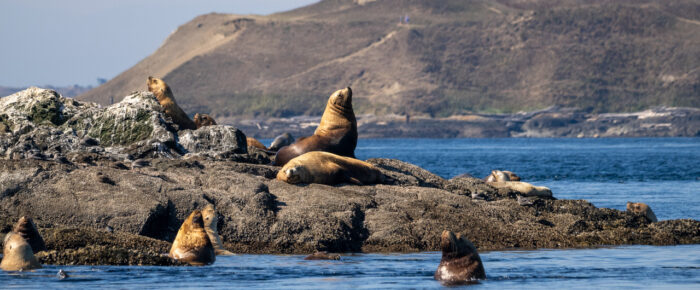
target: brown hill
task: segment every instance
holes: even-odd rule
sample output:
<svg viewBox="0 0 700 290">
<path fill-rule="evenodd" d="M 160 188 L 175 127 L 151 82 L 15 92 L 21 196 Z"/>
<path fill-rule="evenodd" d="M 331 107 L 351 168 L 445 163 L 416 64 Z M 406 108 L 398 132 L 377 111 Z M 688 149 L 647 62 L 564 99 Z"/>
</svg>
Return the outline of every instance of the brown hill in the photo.
<svg viewBox="0 0 700 290">
<path fill-rule="evenodd" d="M 544 108 L 552 105 L 575 106 L 590 112 L 634 111 L 658 105 L 700 107 L 700 2 L 687 0 L 609 1 L 565 1 L 503 0 L 493 1 L 434 0 L 329 0 L 291 11 L 267 16 L 246 16 L 215 14 L 202 15 L 179 27 L 156 52 L 107 83 L 78 97 L 106 104 L 113 96 L 115 102 L 133 90 L 144 90 L 147 75 L 161 76 L 170 84 L 179 103 L 188 113 L 211 112 L 215 117 L 320 115 L 331 91 L 348 85 L 354 88 L 356 113 L 389 113 L 446 116 L 471 112 L 511 112 Z M 409 23 L 399 23 L 406 14 L 410 17 Z"/>
</svg>

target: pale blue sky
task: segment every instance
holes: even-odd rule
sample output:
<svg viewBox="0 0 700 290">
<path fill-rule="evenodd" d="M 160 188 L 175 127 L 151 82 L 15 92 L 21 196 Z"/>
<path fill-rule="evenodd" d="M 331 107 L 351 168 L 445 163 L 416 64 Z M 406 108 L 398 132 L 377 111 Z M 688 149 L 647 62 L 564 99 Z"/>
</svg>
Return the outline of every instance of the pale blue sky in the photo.
<svg viewBox="0 0 700 290">
<path fill-rule="evenodd" d="M 240 14 L 267 14 L 283 11 L 317 2 L 316 0 L 174 0 L 0 0 L 0 86 L 23 87 L 33 85 L 95 85 L 98 77 L 110 79 L 130 67 L 156 50 L 168 35 L 178 27 L 198 15 L 212 12 Z"/>
</svg>

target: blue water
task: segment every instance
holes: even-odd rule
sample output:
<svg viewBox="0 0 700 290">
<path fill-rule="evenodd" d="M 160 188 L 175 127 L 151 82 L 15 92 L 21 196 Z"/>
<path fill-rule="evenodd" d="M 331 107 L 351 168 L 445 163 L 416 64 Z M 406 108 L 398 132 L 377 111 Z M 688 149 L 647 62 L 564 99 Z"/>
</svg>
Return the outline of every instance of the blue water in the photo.
<svg viewBox="0 0 700 290">
<path fill-rule="evenodd" d="M 377 157 L 396 158 L 416 164 L 446 178 L 465 173 L 482 178 L 493 169 L 506 169 L 516 172 L 526 181 L 550 187 L 558 198 L 589 200 L 597 206 L 624 209 L 626 201 L 640 201 L 650 205 L 659 219 L 700 218 L 700 138 L 667 138 L 657 139 L 402 139 L 360 140 L 356 152 L 358 159 Z M 33 288 L 201 288 L 205 287 L 222 288 L 438 288 L 443 286 L 431 278 L 440 260 L 440 252 L 404 254 L 347 254 L 339 261 L 304 261 L 300 255 L 241 255 L 218 258 L 214 265 L 202 267 L 49 266 L 33 272 L 19 273 L 0 273 L 0 288 L 28 287 Z M 500 289 L 627 288 L 700 289 L 700 245 L 662 246 L 627 246 L 607 248 L 566 250 L 498 251 L 481 253 L 488 279 L 470 287 Z M 71 276 L 61 281 L 55 276 L 60 268 Z M 271 140 L 260 140 L 267 144 Z"/>
</svg>

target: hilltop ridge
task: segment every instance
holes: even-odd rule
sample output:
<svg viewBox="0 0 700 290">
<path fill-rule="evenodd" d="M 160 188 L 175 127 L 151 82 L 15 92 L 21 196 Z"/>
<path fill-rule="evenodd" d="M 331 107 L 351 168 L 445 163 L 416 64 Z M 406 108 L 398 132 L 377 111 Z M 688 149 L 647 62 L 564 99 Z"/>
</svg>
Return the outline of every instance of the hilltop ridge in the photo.
<svg viewBox="0 0 700 290">
<path fill-rule="evenodd" d="M 693 1 L 536 1 L 378 0 L 374 1 L 328 0 L 290 11 L 264 16 L 246 16 L 214 13 L 198 16 L 172 33 L 157 51 L 110 81 L 77 98 L 107 104 L 144 87 L 147 75 L 161 76 L 172 88 L 179 103 L 188 114 L 207 112 L 219 118 L 238 117 L 284 117 L 321 114 L 328 96 L 334 89 L 353 86 L 355 111 L 359 114 L 387 115 L 391 114 L 442 117 L 480 112 L 503 113 L 538 110 L 554 105 L 577 108 L 590 113 L 639 111 L 656 106 L 700 107 L 700 4 Z"/>
</svg>

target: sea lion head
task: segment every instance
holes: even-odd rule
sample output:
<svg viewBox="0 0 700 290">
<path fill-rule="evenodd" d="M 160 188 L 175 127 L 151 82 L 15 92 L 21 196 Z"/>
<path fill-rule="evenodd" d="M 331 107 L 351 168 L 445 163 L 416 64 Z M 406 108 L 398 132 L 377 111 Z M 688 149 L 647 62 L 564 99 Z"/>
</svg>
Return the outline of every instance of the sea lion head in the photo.
<svg viewBox="0 0 700 290">
<path fill-rule="evenodd" d="M 206 126 L 217 125 L 216 121 L 209 115 L 207 114 L 202 114 L 196 113 L 193 119 L 194 122 L 196 126 L 196 128 L 200 128 Z"/>
<path fill-rule="evenodd" d="M 278 174 L 279 179 L 291 184 L 295 184 L 303 182 L 305 180 L 309 180 L 310 174 L 309 170 L 303 166 L 295 166 L 284 169 L 284 167 Z"/>
<path fill-rule="evenodd" d="M 209 204 L 202 211 L 202 212 L 204 227 L 216 231 L 217 229 L 218 218 L 215 209 L 213 205 Z"/>
<path fill-rule="evenodd" d="M 337 108 L 341 108 L 345 110 L 352 110 L 352 91 L 350 87 L 339 90 L 333 93 L 329 99 L 328 104 L 336 107 Z"/>
<path fill-rule="evenodd" d="M 289 133 L 285 133 L 281 135 L 276 137 L 271 144 L 268 150 L 277 151 L 283 147 L 286 146 L 290 145 L 295 142 L 295 140 L 293 136 Z"/>
<path fill-rule="evenodd" d="M 627 211 L 637 215 L 641 215 L 651 222 L 657 222 L 658 220 L 651 208 L 646 204 L 644 203 L 640 203 L 628 202 L 626 206 Z"/>
<path fill-rule="evenodd" d="M 155 95 L 159 102 L 165 98 L 172 95 L 171 89 L 169 87 L 163 80 L 150 76 L 149 76 L 147 80 L 147 86 L 149 91 Z"/>
<path fill-rule="evenodd" d="M 0 269 L 7 271 L 14 271 L 27 270 L 41 268 L 41 266 L 34 255 L 31 247 L 27 241 L 18 233 L 10 232 L 4 239 L 3 259 L 0 265 Z"/>
<path fill-rule="evenodd" d="M 486 277 L 482 262 L 474 245 L 467 239 L 459 234 L 455 235 L 452 231 L 442 231 L 440 246 L 442 250 L 442 258 L 435 275 L 435 279 L 443 281 L 444 283 L 453 284 L 470 283 L 477 279 L 485 279 Z"/>
<path fill-rule="evenodd" d="M 13 231 L 18 234 L 28 242 L 33 250 L 34 253 L 47 250 L 43 239 L 38 231 L 36 226 L 31 217 L 26 216 L 22 216 L 14 226 Z"/>
</svg>

